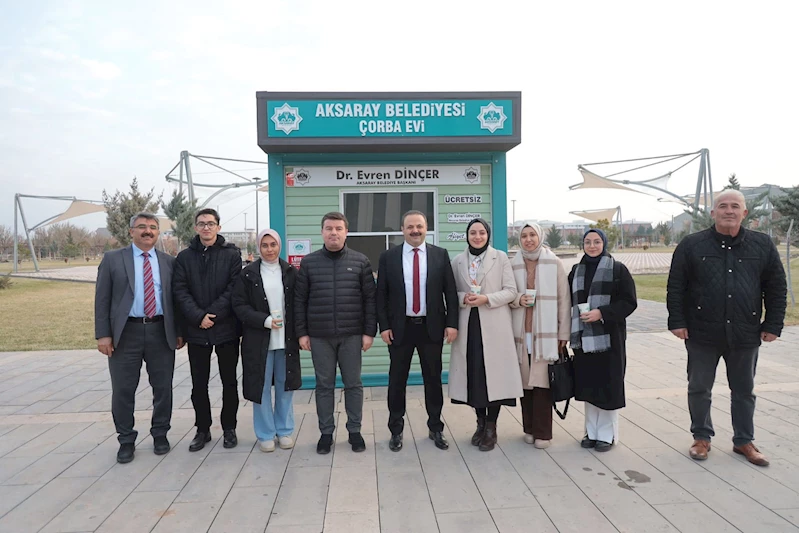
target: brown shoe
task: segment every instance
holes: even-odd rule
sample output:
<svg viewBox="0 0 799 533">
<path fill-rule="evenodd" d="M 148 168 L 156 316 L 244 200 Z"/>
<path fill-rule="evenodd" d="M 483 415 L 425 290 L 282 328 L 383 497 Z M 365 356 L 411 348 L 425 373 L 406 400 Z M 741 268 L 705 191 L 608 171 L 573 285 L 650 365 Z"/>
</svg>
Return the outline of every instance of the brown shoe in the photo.
<svg viewBox="0 0 799 533">
<path fill-rule="evenodd" d="M 738 454 L 744 455 L 750 463 L 760 466 L 768 466 L 769 462 L 763 454 L 758 449 L 754 444 L 750 442 L 742 446 L 734 446 L 733 451 Z"/>
<path fill-rule="evenodd" d="M 480 441 L 479 448 L 480 451 L 488 451 L 493 450 L 497 442 L 496 422 L 486 421 L 485 433 Z"/>
<path fill-rule="evenodd" d="M 690 457 L 696 460 L 706 460 L 708 457 L 708 453 L 711 449 L 711 443 L 708 441 L 699 439 L 695 439 L 689 451 Z"/>
</svg>

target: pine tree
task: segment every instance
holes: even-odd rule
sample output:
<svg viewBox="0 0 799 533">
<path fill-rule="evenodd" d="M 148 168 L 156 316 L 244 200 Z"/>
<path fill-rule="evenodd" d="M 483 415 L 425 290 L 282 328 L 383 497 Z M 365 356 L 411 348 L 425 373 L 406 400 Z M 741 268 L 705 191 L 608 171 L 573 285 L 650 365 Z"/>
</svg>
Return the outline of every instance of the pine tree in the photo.
<svg viewBox="0 0 799 533">
<path fill-rule="evenodd" d="M 166 216 L 174 223 L 174 232 L 175 236 L 182 245 L 188 246 L 194 236 L 195 204 L 189 202 L 184 195 L 174 190 L 172 197 L 168 203 L 160 202 Z"/>
<path fill-rule="evenodd" d="M 107 212 L 107 229 L 121 246 L 127 246 L 131 241 L 129 232 L 130 218 L 140 212 L 146 212 L 155 213 L 158 209 L 162 194 L 155 198 L 154 187 L 148 194 L 142 194 L 139 190 L 137 178 L 135 176 L 131 182 L 129 194 L 123 193 L 117 190 L 113 195 L 109 195 L 104 189 L 102 193 L 102 200 Z"/>
<path fill-rule="evenodd" d="M 552 249 L 556 249 L 562 245 L 563 241 L 561 233 L 559 229 L 555 225 L 551 225 L 553 226 L 547 231 L 547 235 L 546 239 L 548 246 Z"/>
<path fill-rule="evenodd" d="M 728 184 L 723 188 L 725 189 L 729 189 L 740 190 L 740 184 L 736 177 L 736 173 L 733 173 L 729 176 L 728 180 Z"/>
<path fill-rule="evenodd" d="M 799 185 L 789 189 L 783 189 L 787 194 L 783 196 L 777 197 L 772 200 L 775 209 L 780 213 L 781 218 L 775 223 L 784 235 L 789 227 L 791 220 L 794 220 L 793 238 L 793 242 L 799 241 L 797 238 L 797 228 L 799 228 Z"/>
</svg>

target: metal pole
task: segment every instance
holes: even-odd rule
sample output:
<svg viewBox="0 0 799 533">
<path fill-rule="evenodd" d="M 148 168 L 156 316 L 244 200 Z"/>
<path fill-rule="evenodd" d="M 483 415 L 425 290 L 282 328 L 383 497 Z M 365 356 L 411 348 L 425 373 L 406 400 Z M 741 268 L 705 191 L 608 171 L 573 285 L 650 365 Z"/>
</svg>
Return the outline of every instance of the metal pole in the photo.
<svg viewBox="0 0 799 533">
<path fill-rule="evenodd" d="M 713 194 L 712 177 L 711 168 L 709 156 L 709 149 L 702 149 L 705 154 L 706 171 L 710 190 L 711 198 Z"/>
<path fill-rule="evenodd" d="M 792 218 L 786 236 L 786 251 L 787 273 L 787 285 L 791 298 L 792 309 L 795 305 L 795 301 L 794 294 L 792 286 L 791 271 L 790 259 L 791 257 L 790 252 L 791 234 L 794 221 Z"/>
<path fill-rule="evenodd" d="M 621 247 L 623 250 L 625 245 L 624 238 L 624 231 L 622 213 L 621 207 L 619 205 L 618 210 L 618 218 L 620 227 L 621 243 Z"/>
<path fill-rule="evenodd" d="M 515 205 L 516 201 L 514 198 L 512 201 L 511 199 L 512 205 L 512 238 L 516 238 L 516 226 L 515 209 Z M 520 241 L 519 243 L 519 247 L 520 245 Z"/>
<path fill-rule="evenodd" d="M 186 151 L 182 151 L 181 156 L 183 159 L 186 173 L 187 183 L 188 197 L 189 203 L 193 206 L 195 197 L 192 177 L 190 163 L 190 154 Z"/>
<path fill-rule="evenodd" d="M 259 230 L 259 216 L 258 193 L 258 185 L 256 185 L 255 188 L 255 195 L 256 199 L 255 204 L 256 213 L 255 218 L 256 218 L 255 225 L 255 233 L 258 234 Z M 258 177 L 256 177 L 252 179 L 256 182 L 260 181 Z"/>
<path fill-rule="evenodd" d="M 27 241 L 31 252 L 32 258 L 34 264 L 35 272 L 39 272 L 39 267 L 38 262 L 35 251 L 27 224 L 25 215 L 20 201 L 19 205 L 19 209 L 23 224 L 26 234 Z"/>
<path fill-rule="evenodd" d="M 184 170 L 183 159 L 181 155 L 181 160 L 179 164 L 180 168 L 180 172 L 179 193 L 182 197 L 183 194 L 183 186 Z"/>
<path fill-rule="evenodd" d="M 16 273 L 18 272 L 18 210 L 19 194 L 16 194 L 14 200 L 14 224 L 13 247 L 13 272 Z"/>
</svg>

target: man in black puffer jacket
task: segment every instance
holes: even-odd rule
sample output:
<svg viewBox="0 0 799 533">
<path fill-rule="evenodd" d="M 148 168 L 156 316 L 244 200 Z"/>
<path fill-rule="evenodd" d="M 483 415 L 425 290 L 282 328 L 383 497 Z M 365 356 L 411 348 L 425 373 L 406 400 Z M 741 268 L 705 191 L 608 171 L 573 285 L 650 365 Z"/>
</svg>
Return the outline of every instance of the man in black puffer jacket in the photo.
<svg viewBox="0 0 799 533">
<path fill-rule="evenodd" d="M 667 305 L 669 314 L 668 327 L 674 335 L 685 341 L 688 354 L 688 401 L 694 442 L 689 455 L 696 460 L 706 459 L 714 433 L 711 418 L 711 392 L 719 359 L 725 359 L 731 396 L 734 452 L 744 455 L 753 465 L 766 466 L 768 461 L 753 444 L 755 399 L 753 392 L 755 371 L 761 341 L 772 342 L 781 334 L 786 308 L 786 286 L 785 273 L 776 248 L 768 235 L 744 229 L 741 224 L 747 213 L 744 195 L 736 190 L 727 190 L 718 195 L 711 213 L 715 223 L 711 228 L 683 238 L 674 253 L 668 283 Z M 760 321 L 765 306 L 765 320 Z"/>
<path fill-rule="evenodd" d="M 226 243 L 224 237 L 220 235 L 219 215 L 213 208 L 199 210 L 195 216 L 195 229 L 198 233 L 187 248 L 178 254 L 173 283 L 175 300 L 183 312 L 182 333 L 187 342 L 192 380 L 192 401 L 195 412 L 197 432 L 189 447 L 190 451 L 200 451 L 211 439 L 210 428 L 212 421 L 208 387 L 209 383 L 211 352 L 216 352 L 220 378 L 223 389 L 223 402 L 221 421 L 225 449 L 235 447 L 238 441 L 235 432 L 238 404 L 237 368 L 239 352 L 240 325 L 233 311 L 231 301 L 232 288 L 242 269 L 241 251 L 232 243 Z"/>
<path fill-rule="evenodd" d="M 296 332 L 302 349 L 311 351 L 316 378 L 316 406 L 321 436 L 317 445 L 317 452 L 321 454 L 329 453 L 333 442 L 334 422 L 334 394 L 337 364 L 340 370 L 344 386 L 345 404 L 348 420 L 346 425 L 352 450 L 358 452 L 365 450 L 365 442 L 360 433 L 363 404 L 363 389 L 361 379 L 362 350 L 367 351 L 371 346 L 377 331 L 376 304 L 376 287 L 369 259 L 364 255 L 345 246 L 349 223 L 342 213 L 332 212 L 325 215 L 322 220 L 323 248 L 304 257 L 301 263 L 295 286 Z"/>
</svg>

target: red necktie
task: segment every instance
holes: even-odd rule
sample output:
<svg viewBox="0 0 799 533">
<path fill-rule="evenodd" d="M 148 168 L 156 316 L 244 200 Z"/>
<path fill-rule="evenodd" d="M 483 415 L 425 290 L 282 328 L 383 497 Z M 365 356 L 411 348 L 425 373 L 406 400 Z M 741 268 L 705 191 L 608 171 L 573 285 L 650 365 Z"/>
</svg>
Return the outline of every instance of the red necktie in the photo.
<svg viewBox="0 0 799 533">
<path fill-rule="evenodd" d="M 418 248 L 414 248 L 413 271 L 413 300 L 412 309 L 414 314 L 418 314 L 421 308 L 420 297 L 420 270 Z"/>
<path fill-rule="evenodd" d="M 143 253 L 142 255 L 144 260 L 143 267 L 144 291 L 144 313 L 147 318 L 155 316 L 156 310 L 156 303 L 154 285 L 152 267 L 149 261 L 149 253 Z"/>
</svg>

